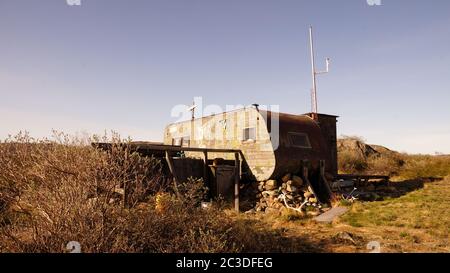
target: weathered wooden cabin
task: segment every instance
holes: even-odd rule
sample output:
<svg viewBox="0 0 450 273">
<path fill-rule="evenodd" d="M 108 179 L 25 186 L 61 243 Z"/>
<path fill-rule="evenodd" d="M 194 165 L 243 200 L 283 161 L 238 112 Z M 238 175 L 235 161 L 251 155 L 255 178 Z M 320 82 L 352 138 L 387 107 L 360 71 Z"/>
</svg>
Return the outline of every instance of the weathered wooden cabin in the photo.
<svg viewBox="0 0 450 273">
<path fill-rule="evenodd" d="M 251 107 L 171 124 L 165 128 L 164 137 L 164 144 L 185 147 L 215 149 L 233 149 L 241 151 L 243 157 L 242 176 L 247 179 L 261 181 L 272 179 L 277 179 L 287 173 L 299 173 L 307 164 L 311 175 L 319 175 L 320 165 L 324 166 L 327 177 L 335 178 L 337 174 L 337 165 L 336 128 L 337 116 L 318 114 L 312 114 L 296 115 L 259 110 L 257 107 Z M 209 159 L 222 158 L 227 161 L 234 159 L 231 153 L 211 153 Z M 185 152 L 188 157 L 197 157 L 198 153 Z"/>
</svg>

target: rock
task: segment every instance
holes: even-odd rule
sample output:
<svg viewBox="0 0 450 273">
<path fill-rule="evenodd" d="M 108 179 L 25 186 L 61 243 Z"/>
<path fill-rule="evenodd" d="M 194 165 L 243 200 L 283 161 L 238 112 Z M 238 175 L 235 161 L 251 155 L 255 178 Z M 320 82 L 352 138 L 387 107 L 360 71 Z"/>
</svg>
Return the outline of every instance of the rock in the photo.
<svg viewBox="0 0 450 273">
<path fill-rule="evenodd" d="M 290 173 L 286 174 L 286 175 L 282 177 L 282 181 L 285 183 L 289 181 L 291 178 L 291 174 Z"/>
<path fill-rule="evenodd" d="M 292 182 L 294 186 L 299 187 L 301 187 L 304 183 L 301 177 L 297 176 L 294 175 L 292 178 Z"/>
<path fill-rule="evenodd" d="M 311 203 L 317 203 L 318 202 L 317 198 L 310 198 L 307 200 Z"/>
<path fill-rule="evenodd" d="M 258 186 L 258 190 L 261 192 L 265 191 L 264 190 L 264 184 L 261 185 L 260 183 Z"/>
<path fill-rule="evenodd" d="M 373 184 L 369 184 L 366 188 L 367 191 L 375 191 L 375 186 Z"/>
<path fill-rule="evenodd" d="M 309 191 L 307 191 L 304 193 L 304 197 L 307 198 L 311 198 L 309 197 L 313 196 L 313 193 Z"/>
<path fill-rule="evenodd" d="M 348 232 L 339 232 L 333 236 L 333 239 L 338 243 L 349 243 L 355 245 L 356 245 L 356 243 L 353 237 L 353 234 L 352 234 Z"/>
<path fill-rule="evenodd" d="M 288 195 L 285 195 L 287 199 L 292 200 L 294 200 L 294 197 L 290 194 L 286 194 Z"/>
<path fill-rule="evenodd" d="M 277 188 L 277 181 L 275 180 L 269 180 L 267 181 L 266 181 L 265 185 L 265 189 L 269 191 L 273 190 Z"/>
<path fill-rule="evenodd" d="M 278 195 L 277 192 L 272 190 L 273 191 L 266 191 L 270 197 L 273 197 Z"/>
<path fill-rule="evenodd" d="M 292 185 L 288 185 L 286 189 L 287 191 L 291 193 L 295 193 L 299 191 L 298 190 L 297 187 L 296 187 Z"/>
</svg>

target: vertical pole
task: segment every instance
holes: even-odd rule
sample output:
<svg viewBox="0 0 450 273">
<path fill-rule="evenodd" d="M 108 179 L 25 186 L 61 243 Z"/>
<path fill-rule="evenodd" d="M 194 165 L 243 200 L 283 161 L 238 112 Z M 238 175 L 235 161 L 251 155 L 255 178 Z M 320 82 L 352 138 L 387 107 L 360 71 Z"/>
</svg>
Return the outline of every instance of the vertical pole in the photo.
<svg viewBox="0 0 450 273">
<path fill-rule="evenodd" d="M 165 152 L 166 163 L 167 162 L 169 169 L 173 177 L 174 189 L 177 195 L 178 196 L 179 196 L 178 185 L 178 177 L 174 166 L 173 159 L 167 150 Z"/>
<path fill-rule="evenodd" d="M 239 213 L 240 209 L 239 208 L 239 189 L 240 171 L 240 164 L 239 153 L 235 153 L 235 175 L 234 180 L 235 178 L 234 185 L 234 205 L 235 211 Z"/>
<path fill-rule="evenodd" d="M 332 193 L 333 194 L 328 181 L 327 181 L 325 173 L 325 166 L 326 162 L 324 160 L 320 160 L 320 175 L 322 179 L 324 184 L 325 184 L 325 188 L 327 192 L 329 199 L 328 201 L 331 201 L 332 197 Z"/>
<path fill-rule="evenodd" d="M 210 186 L 207 179 L 208 169 L 208 154 L 206 150 L 203 151 L 204 157 L 204 164 L 203 177 L 203 181 L 204 185 L 209 187 Z"/>
<path fill-rule="evenodd" d="M 312 112 L 315 114 L 319 113 L 318 112 L 317 99 L 316 80 L 315 58 L 314 50 L 313 35 L 313 29 L 311 25 L 309 30 L 310 42 L 310 50 L 311 56 L 312 76 L 312 89 L 311 93 L 312 99 Z"/>
</svg>

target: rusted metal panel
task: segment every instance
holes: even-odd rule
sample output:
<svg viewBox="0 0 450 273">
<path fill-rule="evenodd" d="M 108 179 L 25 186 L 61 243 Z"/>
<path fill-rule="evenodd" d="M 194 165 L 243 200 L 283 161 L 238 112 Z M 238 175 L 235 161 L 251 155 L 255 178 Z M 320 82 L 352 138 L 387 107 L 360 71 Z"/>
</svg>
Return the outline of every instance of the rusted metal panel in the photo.
<svg viewBox="0 0 450 273">
<path fill-rule="evenodd" d="M 332 175 L 332 177 L 336 177 L 338 172 L 338 168 L 337 145 L 337 116 L 332 115 L 320 114 L 308 113 L 307 115 L 313 118 L 315 115 L 315 119 L 318 123 L 320 127 L 327 146 L 327 150 L 328 154 L 326 161 L 326 172 Z"/>
</svg>

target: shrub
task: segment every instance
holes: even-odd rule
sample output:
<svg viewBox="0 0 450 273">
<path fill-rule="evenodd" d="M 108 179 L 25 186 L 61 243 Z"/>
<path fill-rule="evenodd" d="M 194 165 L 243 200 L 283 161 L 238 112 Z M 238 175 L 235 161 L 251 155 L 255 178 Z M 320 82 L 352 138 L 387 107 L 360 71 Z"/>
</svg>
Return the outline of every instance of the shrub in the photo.
<svg viewBox="0 0 450 273">
<path fill-rule="evenodd" d="M 405 161 L 405 165 L 399 173 L 399 175 L 405 178 L 417 178 L 419 177 L 424 178 L 428 178 L 432 177 L 437 178 L 441 178 L 445 177 L 450 174 L 450 156 L 442 156 L 420 155 L 408 155 Z"/>
<path fill-rule="evenodd" d="M 241 233 L 231 232 L 233 223 L 217 207 L 207 211 L 201 210 L 199 204 L 204 194 L 203 181 L 192 181 L 186 184 L 178 185 L 179 195 L 175 195 L 173 190 L 166 184 L 162 176 L 160 162 L 154 158 L 142 157 L 136 153 L 132 153 L 127 142 L 114 137 L 110 140 L 113 144 L 111 150 L 107 152 L 93 148 L 84 141 L 57 133 L 54 140 L 36 140 L 25 134 L 20 134 L 7 140 L 0 144 L 0 232 L 0 252 L 64 252 L 68 241 L 77 241 L 81 244 L 83 252 L 210 252 L 237 251 L 233 238 Z M 160 192 L 164 192 L 165 211 L 156 210 L 156 194 Z M 117 192 L 117 187 L 127 187 L 128 195 L 127 201 Z"/>
<path fill-rule="evenodd" d="M 358 152 L 350 150 L 344 150 L 339 152 L 338 159 L 338 167 L 341 172 L 346 173 L 358 174 L 362 173 L 368 168 L 368 164 L 366 158 Z"/>
</svg>

